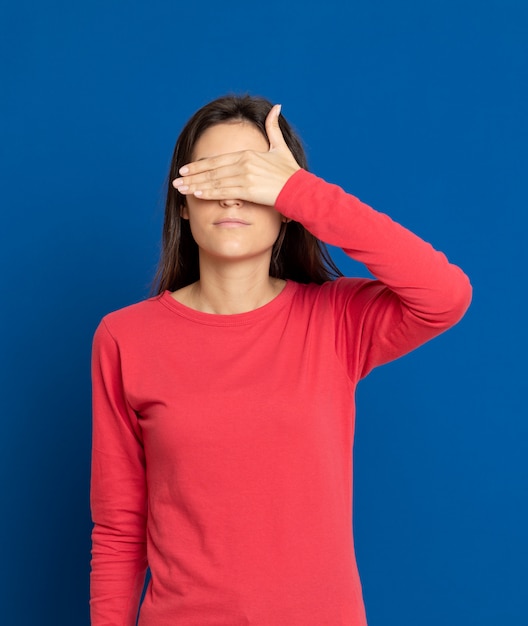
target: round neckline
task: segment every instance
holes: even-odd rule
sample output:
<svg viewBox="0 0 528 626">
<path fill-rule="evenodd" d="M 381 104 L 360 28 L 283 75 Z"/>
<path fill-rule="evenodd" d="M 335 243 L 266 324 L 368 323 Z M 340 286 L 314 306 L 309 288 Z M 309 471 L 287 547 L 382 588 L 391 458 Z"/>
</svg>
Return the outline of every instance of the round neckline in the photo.
<svg viewBox="0 0 528 626">
<path fill-rule="evenodd" d="M 280 293 L 267 303 L 253 310 L 241 313 L 231 314 L 220 314 L 204 312 L 194 309 L 176 300 L 172 295 L 172 291 L 166 290 L 158 296 L 159 301 L 174 312 L 183 317 L 202 324 L 217 326 L 238 326 L 253 323 L 274 314 L 290 300 L 296 288 L 296 283 L 290 280 L 286 280 L 286 283 Z"/>
</svg>

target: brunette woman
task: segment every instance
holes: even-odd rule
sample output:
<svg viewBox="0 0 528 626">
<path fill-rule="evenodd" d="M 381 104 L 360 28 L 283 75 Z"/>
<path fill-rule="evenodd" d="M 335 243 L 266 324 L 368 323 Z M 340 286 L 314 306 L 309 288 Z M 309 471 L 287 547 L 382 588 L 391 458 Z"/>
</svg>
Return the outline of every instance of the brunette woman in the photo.
<svg viewBox="0 0 528 626">
<path fill-rule="evenodd" d="M 134 626 L 147 568 L 152 575 L 140 610 L 139 626 L 365 626 L 366 620 L 352 537 L 352 458 L 355 386 L 373 368 L 401 356 L 453 326 L 464 315 L 472 295 L 467 276 L 428 243 L 340 188 L 309 173 L 301 143 L 277 107 L 262 98 L 227 96 L 207 104 L 190 119 L 177 141 L 170 172 L 156 296 L 105 316 L 96 332 L 93 356 L 93 453 L 91 502 L 94 521 L 91 584 L 92 626 Z M 369 268 L 375 279 L 343 277 L 330 259 L 322 241 L 339 247 Z"/>
</svg>

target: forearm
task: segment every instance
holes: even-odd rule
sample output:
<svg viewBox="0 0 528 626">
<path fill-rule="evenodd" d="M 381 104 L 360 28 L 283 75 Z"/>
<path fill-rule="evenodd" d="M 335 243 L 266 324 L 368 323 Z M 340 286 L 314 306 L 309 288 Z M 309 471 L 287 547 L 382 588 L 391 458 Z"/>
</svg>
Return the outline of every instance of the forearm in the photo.
<svg viewBox="0 0 528 626">
<path fill-rule="evenodd" d="M 313 234 L 328 244 L 340 247 L 354 259 L 365 264 L 371 273 L 394 292 L 400 299 L 406 309 L 423 320 L 435 325 L 448 327 L 460 319 L 469 305 L 471 297 L 471 288 L 469 280 L 462 270 L 448 261 L 445 255 L 386 215 L 371 208 L 337 186 L 329 183 L 301 169 L 291 177 L 279 195 L 275 208 L 288 217 L 300 222 Z"/>
<path fill-rule="evenodd" d="M 144 543 L 136 543 L 129 538 L 120 536 L 111 529 L 95 524 L 92 534 L 92 555 L 90 581 L 90 613 L 92 626 L 135 626 L 139 603 L 145 579 L 147 567 L 146 553 Z"/>
</svg>

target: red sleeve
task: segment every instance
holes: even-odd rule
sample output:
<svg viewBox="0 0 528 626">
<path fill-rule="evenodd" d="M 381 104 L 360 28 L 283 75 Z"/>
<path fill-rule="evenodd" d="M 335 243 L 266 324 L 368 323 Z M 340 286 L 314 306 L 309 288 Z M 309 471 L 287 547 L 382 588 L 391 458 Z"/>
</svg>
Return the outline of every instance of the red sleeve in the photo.
<svg viewBox="0 0 528 626">
<path fill-rule="evenodd" d="M 136 416 L 126 401 L 122 381 L 120 355 L 118 347 L 103 321 L 94 335 L 92 367 L 93 407 L 93 433 L 90 501 L 93 521 L 91 573 L 90 578 L 90 606 L 92 626 L 135 626 L 138 607 L 147 567 L 146 550 L 146 533 L 147 499 L 144 452 Z"/>
<path fill-rule="evenodd" d="M 327 182 L 304 170 L 298 170 L 288 181 L 277 198 L 275 208 L 286 216 L 303 224 L 311 233 L 328 244 L 340 247 L 352 258 L 364 264 L 378 280 L 353 281 L 341 278 L 335 282 L 336 332 L 336 348 L 357 379 L 363 377 L 374 367 L 392 360 L 408 352 L 457 323 L 465 313 L 471 301 L 472 289 L 468 278 L 460 268 L 449 262 L 445 255 L 386 215 L 371 208 L 336 185 Z"/>
</svg>

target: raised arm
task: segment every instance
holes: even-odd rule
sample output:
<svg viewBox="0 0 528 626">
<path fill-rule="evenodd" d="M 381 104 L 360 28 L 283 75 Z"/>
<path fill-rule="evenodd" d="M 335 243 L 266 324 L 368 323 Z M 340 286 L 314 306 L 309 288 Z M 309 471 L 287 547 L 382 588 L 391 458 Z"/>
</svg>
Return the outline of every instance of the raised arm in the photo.
<svg viewBox="0 0 528 626">
<path fill-rule="evenodd" d="M 373 209 L 339 187 L 329 183 L 301 169 L 290 178 L 277 199 L 276 208 L 289 217 L 300 222 L 317 237 L 329 244 L 341 247 L 350 257 L 365 264 L 377 280 L 365 280 L 350 286 L 346 280 L 336 282 L 335 291 L 336 309 L 340 318 L 338 349 L 360 361 L 356 364 L 359 377 L 365 376 L 372 368 L 401 356 L 454 325 L 463 315 L 471 302 L 472 289 L 468 278 L 459 267 L 449 262 L 445 255 L 386 215 Z M 351 346 L 359 346 L 357 352 Z"/>
</svg>

